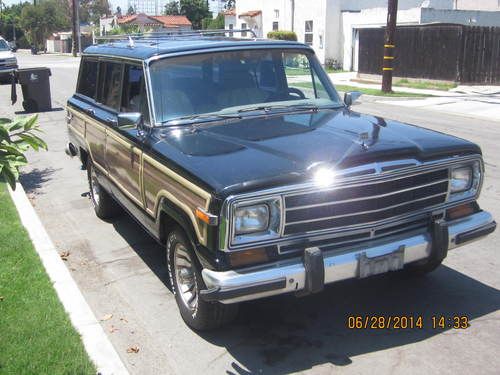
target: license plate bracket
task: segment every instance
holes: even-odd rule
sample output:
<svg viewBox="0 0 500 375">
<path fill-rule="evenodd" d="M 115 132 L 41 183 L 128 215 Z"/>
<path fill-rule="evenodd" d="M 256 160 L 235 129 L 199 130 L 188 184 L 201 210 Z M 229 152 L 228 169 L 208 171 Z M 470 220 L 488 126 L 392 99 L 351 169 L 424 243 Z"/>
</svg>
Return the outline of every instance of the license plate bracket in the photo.
<svg viewBox="0 0 500 375">
<path fill-rule="evenodd" d="M 391 271 L 396 271 L 402 269 L 404 266 L 404 255 L 405 247 L 406 246 L 402 245 L 395 251 L 391 253 L 376 257 L 368 257 L 365 252 L 360 256 L 359 261 L 359 278 L 364 278 L 375 275 L 385 273 Z"/>
</svg>

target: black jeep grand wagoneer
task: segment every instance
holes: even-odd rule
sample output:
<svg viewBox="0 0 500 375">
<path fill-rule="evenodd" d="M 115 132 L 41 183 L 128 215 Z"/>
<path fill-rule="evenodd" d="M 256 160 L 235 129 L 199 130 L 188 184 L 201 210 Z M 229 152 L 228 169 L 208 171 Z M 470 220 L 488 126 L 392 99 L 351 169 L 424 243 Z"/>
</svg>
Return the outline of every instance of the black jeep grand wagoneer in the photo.
<svg viewBox="0 0 500 375">
<path fill-rule="evenodd" d="M 165 245 L 165 257 L 173 289 L 183 319 L 194 329 L 214 328 L 230 320 L 236 314 L 238 302 L 286 293 L 317 293 L 328 283 L 394 271 L 423 275 L 439 266 L 449 251 L 492 232 L 496 225 L 491 215 L 476 204 L 483 180 L 483 164 L 480 147 L 465 140 L 417 127 L 354 112 L 349 108 L 357 93 L 348 93 L 342 101 L 310 47 L 296 42 L 227 38 L 220 35 L 188 35 L 123 38 L 86 48 L 82 58 L 76 93 L 68 100 L 69 154 L 80 158 L 88 173 L 91 200 L 99 218 L 111 218 L 120 206 L 130 213 L 155 239 Z"/>
</svg>

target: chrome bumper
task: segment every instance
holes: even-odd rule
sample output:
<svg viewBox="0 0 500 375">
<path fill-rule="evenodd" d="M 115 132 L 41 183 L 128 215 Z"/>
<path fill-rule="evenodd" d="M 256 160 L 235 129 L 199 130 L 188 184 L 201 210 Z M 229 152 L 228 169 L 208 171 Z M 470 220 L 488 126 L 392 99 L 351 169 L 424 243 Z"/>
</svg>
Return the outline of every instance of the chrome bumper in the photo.
<svg viewBox="0 0 500 375">
<path fill-rule="evenodd" d="M 202 292 L 202 297 L 208 300 L 226 303 L 233 303 L 250 300 L 281 294 L 307 290 L 307 275 L 306 266 L 303 259 L 299 258 L 292 259 L 241 270 L 220 272 L 205 269 L 201 272 L 208 290 Z M 404 248 L 404 265 L 431 257 L 434 245 L 430 231 L 423 231 L 391 237 L 382 241 L 373 241 L 349 248 L 340 249 L 323 253 L 322 257 L 324 269 L 324 284 L 359 277 L 359 259 L 364 256 L 374 258 L 396 252 Z M 448 233 L 447 244 L 442 244 L 446 251 L 471 242 L 488 234 L 495 230 L 496 224 L 489 212 L 482 211 L 455 221 L 445 222 L 445 229 Z"/>
</svg>

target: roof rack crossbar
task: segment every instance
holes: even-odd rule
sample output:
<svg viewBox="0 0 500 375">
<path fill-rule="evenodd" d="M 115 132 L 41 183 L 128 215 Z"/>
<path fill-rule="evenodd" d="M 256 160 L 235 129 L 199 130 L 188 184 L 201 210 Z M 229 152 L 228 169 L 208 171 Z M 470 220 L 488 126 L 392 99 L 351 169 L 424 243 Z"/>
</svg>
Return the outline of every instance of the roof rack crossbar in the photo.
<svg viewBox="0 0 500 375">
<path fill-rule="evenodd" d="M 254 39 L 258 37 L 252 29 L 216 29 L 214 30 L 194 30 L 172 31 L 159 31 L 143 33 L 110 35 L 104 36 L 96 36 L 95 39 L 97 43 L 101 42 L 110 41 L 137 40 L 146 40 L 169 39 L 173 39 L 181 37 L 202 36 L 213 36 L 229 34 L 229 37 L 236 33 L 251 33 Z"/>
</svg>

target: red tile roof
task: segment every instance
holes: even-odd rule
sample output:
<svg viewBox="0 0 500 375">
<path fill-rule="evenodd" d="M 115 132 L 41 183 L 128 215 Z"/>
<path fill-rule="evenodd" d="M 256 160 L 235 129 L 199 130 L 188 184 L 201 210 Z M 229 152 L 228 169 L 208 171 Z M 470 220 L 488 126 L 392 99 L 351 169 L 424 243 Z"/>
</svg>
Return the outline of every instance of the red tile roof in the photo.
<svg viewBox="0 0 500 375">
<path fill-rule="evenodd" d="M 260 10 L 252 10 L 240 14 L 239 17 L 255 17 L 262 14 L 262 11 Z"/>
<path fill-rule="evenodd" d="M 236 16 L 236 12 L 234 8 L 233 9 L 229 9 L 224 11 L 223 14 L 225 16 Z"/>
<path fill-rule="evenodd" d="M 192 26 L 192 24 L 186 16 L 162 15 L 164 16 L 147 16 L 162 23 L 164 25 L 168 27 L 175 26 Z"/>
<path fill-rule="evenodd" d="M 143 16 L 140 18 L 146 18 L 150 19 L 154 23 L 160 23 L 167 27 L 174 28 L 172 27 L 187 26 L 192 26 L 192 23 L 188 20 L 186 16 L 174 16 L 170 15 L 162 16 L 151 16 L 143 14 L 138 14 L 134 15 L 129 15 L 117 18 L 119 24 L 125 24 L 136 20 L 139 16 Z"/>
</svg>

